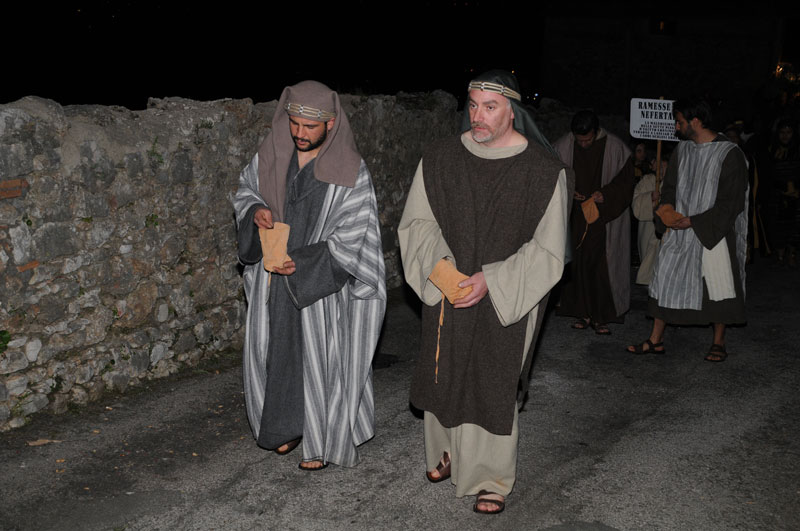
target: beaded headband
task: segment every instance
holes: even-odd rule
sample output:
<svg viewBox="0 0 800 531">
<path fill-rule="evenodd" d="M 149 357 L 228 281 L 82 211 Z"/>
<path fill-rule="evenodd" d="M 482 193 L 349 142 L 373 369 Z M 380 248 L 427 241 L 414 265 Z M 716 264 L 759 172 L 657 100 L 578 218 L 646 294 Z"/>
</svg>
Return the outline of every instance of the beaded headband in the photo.
<svg viewBox="0 0 800 531">
<path fill-rule="evenodd" d="M 469 84 L 468 90 L 477 90 L 493 92 L 518 101 L 521 101 L 521 95 L 517 92 L 503 85 L 497 83 L 486 81 L 471 81 Z"/>
<path fill-rule="evenodd" d="M 335 118 L 336 114 L 333 112 L 326 111 L 303 105 L 294 103 L 286 103 L 285 109 L 289 114 L 296 115 L 312 119 L 323 121 L 328 121 Z"/>
</svg>

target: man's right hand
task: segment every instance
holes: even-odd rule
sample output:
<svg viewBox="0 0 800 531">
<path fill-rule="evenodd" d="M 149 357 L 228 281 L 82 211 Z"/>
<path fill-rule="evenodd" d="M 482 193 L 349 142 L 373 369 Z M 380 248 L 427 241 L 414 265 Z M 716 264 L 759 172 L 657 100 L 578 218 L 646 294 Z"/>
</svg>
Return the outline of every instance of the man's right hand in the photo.
<svg viewBox="0 0 800 531">
<path fill-rule="evenodd" d="M 254 222 L 259 228 L 268 229 L 273 228 L 273 222 L 271 210 L 265 207 L 258 209 L 254 215 Z"/>
</svg>

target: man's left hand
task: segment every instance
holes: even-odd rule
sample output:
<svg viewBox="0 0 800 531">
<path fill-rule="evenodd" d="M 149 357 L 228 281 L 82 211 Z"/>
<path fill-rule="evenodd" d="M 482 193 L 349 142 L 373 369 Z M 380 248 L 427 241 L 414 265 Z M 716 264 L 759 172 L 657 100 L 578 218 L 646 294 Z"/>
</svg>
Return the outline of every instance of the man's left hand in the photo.
<svg viewBox="0 0 800 531">
<path fill-rule="evenodd" d="M 296 270 L 296 265 L 292 260 L 284 262 L 283 267 L 275 267 L 273 272 L 283 275 L 287 276 L 293 274 Z"/>
<path fill-rule="evenodd" d="M 595 203 L 603 203 L 604 199 L 602 192 L 598 191 L 595 191 L 591 196 L 594 200 Z"/>
<path fill-rule="evenodd" d="M 673 228 L 677 230 L 683 230 L 687 229 L 691 227 L 691 220 L 689 216 L 685 216 L 674 223 Z"/>
<path fill-rule="evenodd" d="M 467 308 L 475 305 L 483 299 L 489 291 L 484 277 L 484 273 L 481 271 L 474 274 L 467 279 L 460 282 L 458 286 L 463 288 L 468 286 L 472 286 L 472 291 L 464 297 L 455 300 L 453 304 L 454 308 Z"/>
</svg>

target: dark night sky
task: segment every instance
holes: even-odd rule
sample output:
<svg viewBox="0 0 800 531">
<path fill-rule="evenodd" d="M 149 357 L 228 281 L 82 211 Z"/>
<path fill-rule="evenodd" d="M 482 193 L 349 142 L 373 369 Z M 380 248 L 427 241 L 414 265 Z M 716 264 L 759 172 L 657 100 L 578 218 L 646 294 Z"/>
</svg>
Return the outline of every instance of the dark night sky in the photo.
<svg viewBox="0 0 800 531">
<path fill-rule="evenodd" d="M 249 97 L 257 101 L 276 100 L 284 86 L 312 77 L 344 93 L 390 93 L 439 89 L 461 93 L 472 69 L 479 71 L 497 67 L 515 70 L 525 85 L 535 85 L 541 44 L 536 27 L 542 21 L 536 17 L 526 32 L 504 30 L 509 14 L 498 16 L 492 2 L 473 2 L 454 10 L 450 2 L 403 3 L 401 11 L 378 2 L 337 2 L 335 8 L 315 9 L 311 3 L 297 4 L 306 11 L 292 12 L 288 7 L 237 7 L 237 2 L 217 3 L 225 8 L 188 9 L 157 2 L 110 2 L 70 3 L 44 11 L 36 6 L 14 8 L 12 32 L 0 36 L 6 43 L 4 54 L 14 73 L 0 88 L 0 103 L 31 94 L 54 99 L 63 104 L 85 103 L 114 104 L 143 109 L 148 97 L 181 96 L 200 100 Z"/>
<path fill-rule="evenodd" d="M 624 2 L 575 2 L 549 5 L 483 0 L 462 0 L 390 3 L 352 0 L 325 3 L 297 2 L 246 4 L 235 0 L 214 3 L 214 7 L 182 6 L 145 0 L 138 2 L 111 1 L 65 2 L 52 8 L 30 1 L 3 10 L 3 75 L 0 84 L 0 104 L 28 95 L 47 97 L 64 104 L 89 103 L 144 108 L 148 97 L 178 96 L 201 100 L 249 97 L 258 102 L 278 99 L 282 87 L 312 77 L 343 93 L 396 93 L 400 91 L 425 91 L 441 88 L 459 96 L 473 73 L 496 67 L 515 71 L 525 94 L 530 95 L 539 89 L 539 64 L 545 15 L 590 14 L 589 5 L 607 15 L 610 4 L 618 6 L 619 13 L 632 14 Z M 534 13 L 523 14 L 515 6 L 537 6 Z"/>
</svg>

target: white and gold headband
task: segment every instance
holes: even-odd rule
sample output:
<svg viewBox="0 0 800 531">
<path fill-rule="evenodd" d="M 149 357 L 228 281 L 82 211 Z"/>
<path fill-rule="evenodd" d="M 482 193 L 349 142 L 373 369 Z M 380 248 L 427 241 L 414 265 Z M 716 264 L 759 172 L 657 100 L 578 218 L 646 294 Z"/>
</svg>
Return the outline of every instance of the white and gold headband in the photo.
<svg viewBox="0 0 800 531">
<path fill-rule="evenodd" d="M 335 112 L 331 112 L 295 103 L 286 103 L 285 110 L 290 114 L 327 122 L 336 116 Z"/>
<path fill-rule="evenodd" d="M 509 98 L 519 101 L 521 101 L 521 95 L 512 89 L 503 85 L 497 83 L 486 81 L 470 81 L 468 90 L 479 90 L 497 93 Z"/>
</svg>

